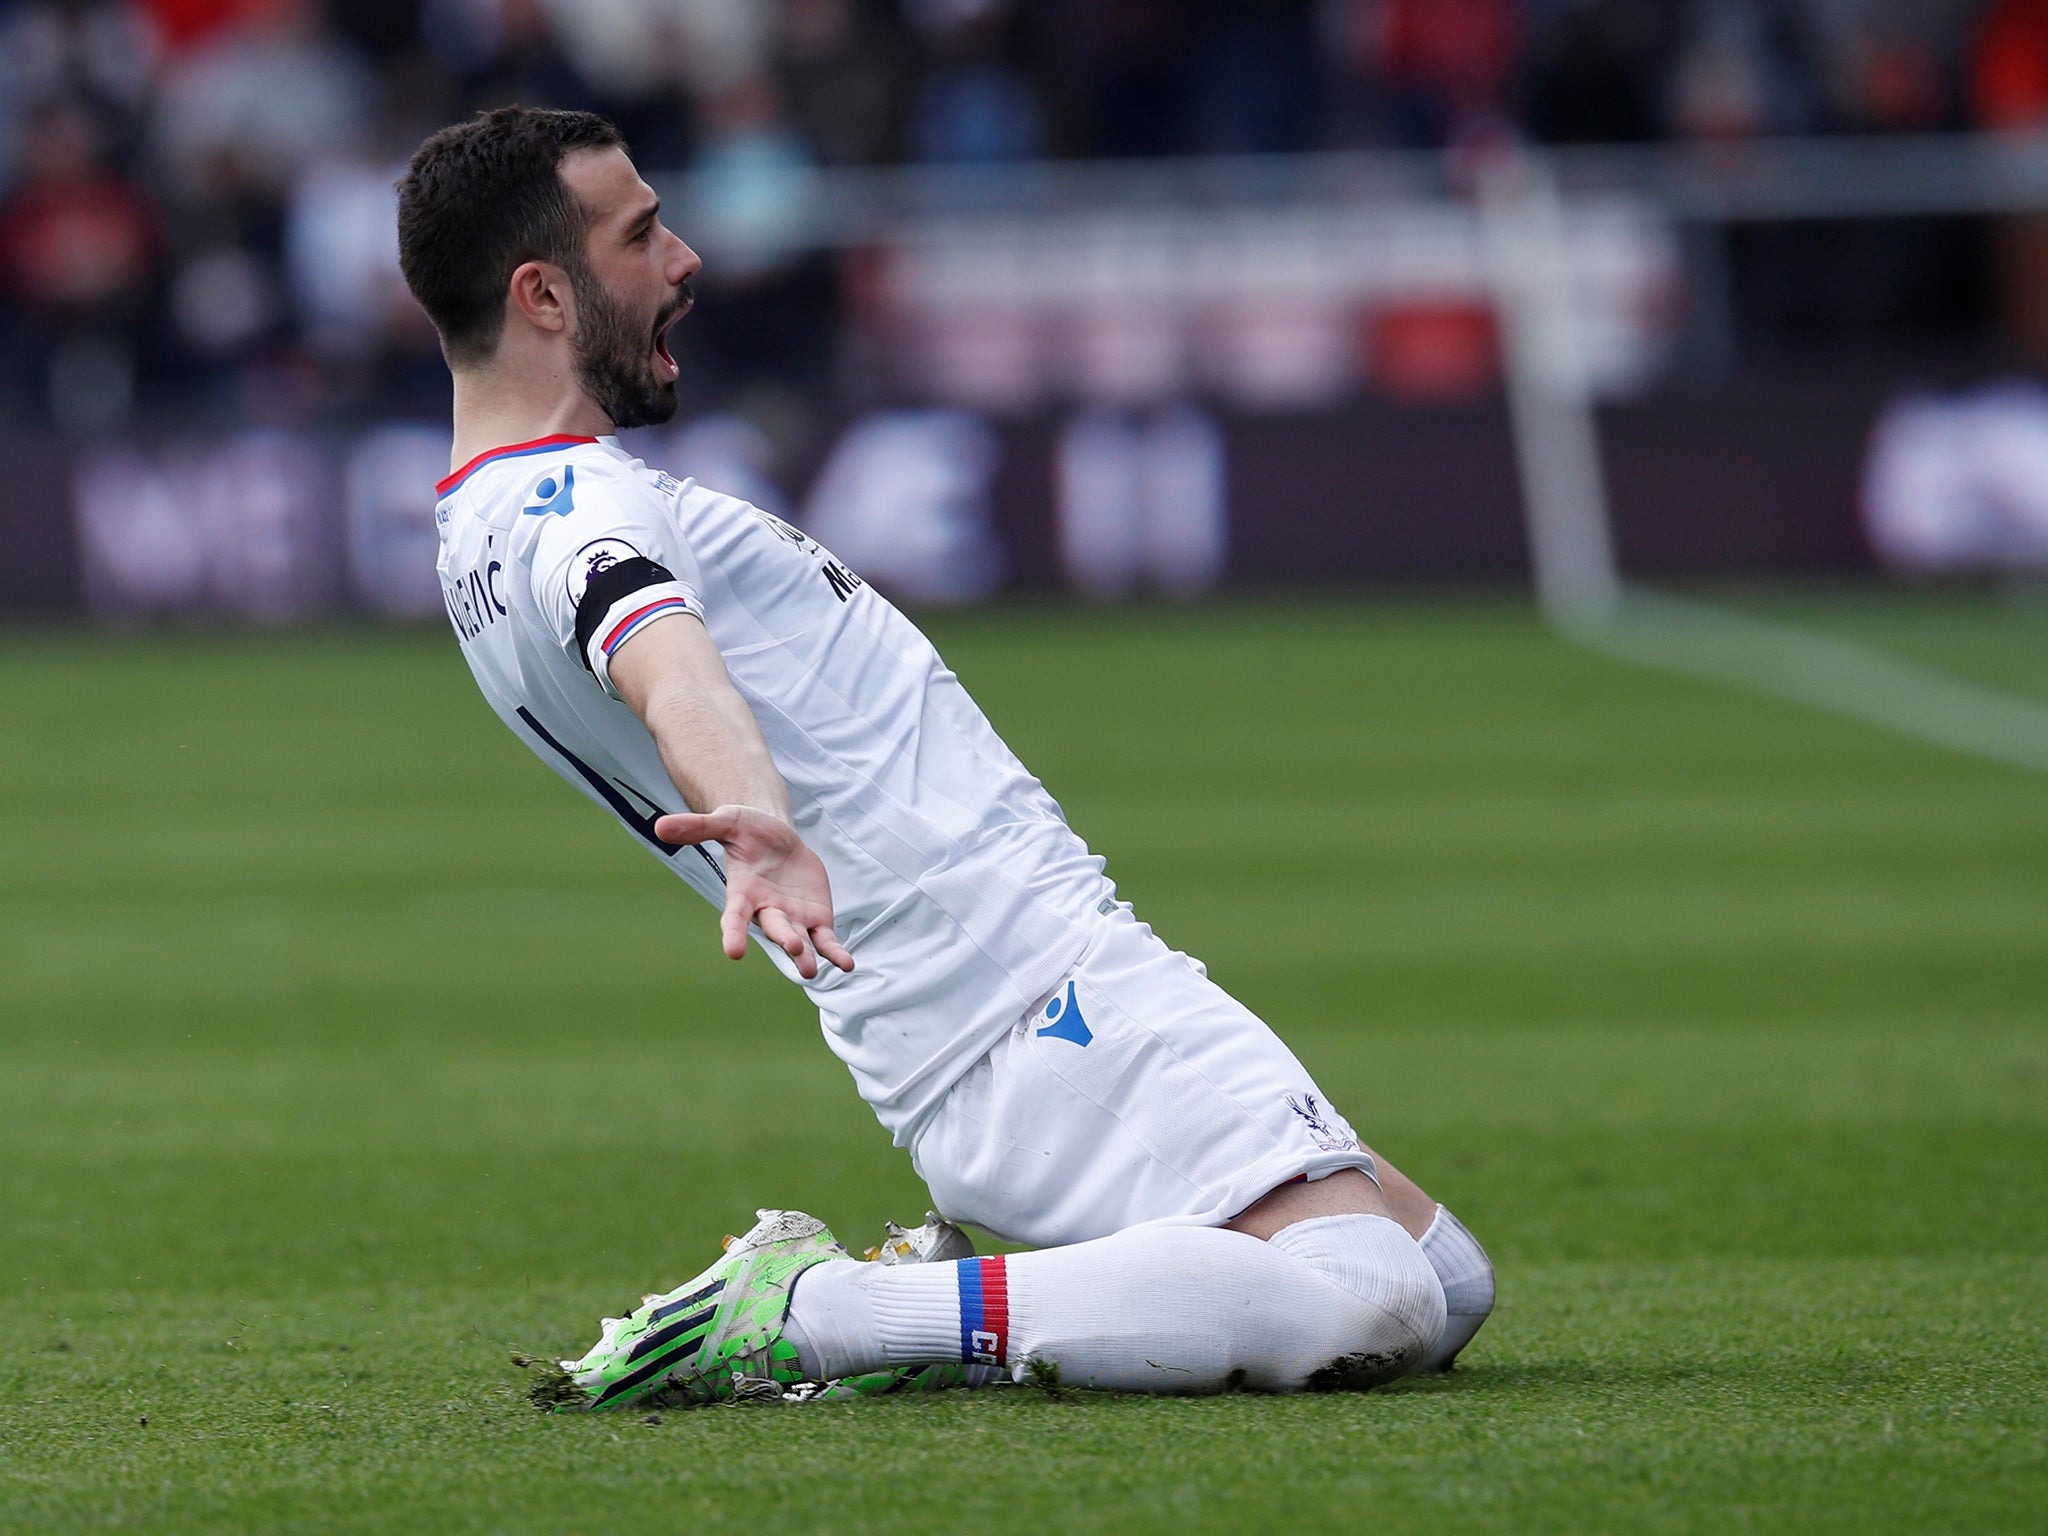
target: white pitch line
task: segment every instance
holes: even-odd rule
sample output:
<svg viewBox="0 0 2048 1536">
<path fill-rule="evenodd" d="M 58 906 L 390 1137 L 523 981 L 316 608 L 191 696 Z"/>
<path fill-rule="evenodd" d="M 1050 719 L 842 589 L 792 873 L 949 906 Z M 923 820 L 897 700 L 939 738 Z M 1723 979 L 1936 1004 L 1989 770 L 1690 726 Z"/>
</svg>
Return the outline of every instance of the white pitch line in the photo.
<svg viewBox="0 0 2048 1536">
<path fill-rule="evenodd" d="M 1931 669 L 1845 641 L 1726 609 L 1630 586 L 1616 622 L 1605 626 L 1573 626 L 1570 634 L 1617 659 L 1728 684 L 1863 721 L 1924 742 L 2033 771 L 2048 772 L 2048 707 L 2018 696 L 1971 684 Z"/>
</svg>

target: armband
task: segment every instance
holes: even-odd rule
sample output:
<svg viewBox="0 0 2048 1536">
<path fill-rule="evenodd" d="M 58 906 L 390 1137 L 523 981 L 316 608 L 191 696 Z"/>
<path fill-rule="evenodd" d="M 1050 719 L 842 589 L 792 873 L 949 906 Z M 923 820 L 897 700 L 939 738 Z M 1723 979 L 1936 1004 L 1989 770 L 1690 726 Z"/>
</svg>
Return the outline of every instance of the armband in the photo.
<svg viewBox="0 0 2048 1536">
<path fill-rule="evenodd" d="M 672 573 L 657 562 L 639 555 L 610 564 L 590 577 L 576 608 L 576 637 L 579 653 L 587 669 L 593 669 L 589 651 L 602 625 L 624 599 L 645 588 L 675 582 Z M 602 637 L 607 652 L 624 638 L 634 625 L 622 622 L 611 635 Z M 666 600 L 688 607 L 682 598 L 672 597 Z M 627 615 L 628 621 L 640 615 Z"/>
</svg>

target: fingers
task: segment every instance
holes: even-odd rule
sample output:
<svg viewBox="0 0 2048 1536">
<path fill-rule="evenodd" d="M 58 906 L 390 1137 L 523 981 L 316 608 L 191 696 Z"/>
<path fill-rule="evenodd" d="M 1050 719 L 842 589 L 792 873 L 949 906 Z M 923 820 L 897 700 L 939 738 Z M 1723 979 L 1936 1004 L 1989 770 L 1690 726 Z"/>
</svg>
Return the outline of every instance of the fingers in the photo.
<svg viewBox="0 0 2048 1536">
<path fill-rule="evenodd" d="M 854 968 L 854 960 L 850 953 L 840 942 L 829 923 L 811 928 L 810 934 L 818 953 L 843 972 L 851 972 Z"/>
<path fill-rule="evenodd" d="M 789 844 L 797 841 L 795 832 L 784 819 L 743 804 L 723 804 L 706 813 L 687 812 L 662 814 L 653 822 L 654 835 L 666 843 L 686 845 L 714 841 L 785 852 Z"/>
<path fill-rule="evenodd" d="M 722 947 L 727 957 L 736 961 L 744 959 L 747 953 L 750 916 L 743 902 L 729 902 L 721 916 Z"/>
<path fill-rule="evenodd" d="M 783 949 L 796 964 L 799 972 L 807 981 L 817 976 L 817 960 L 808 935 L 779 909 L 764 906 L 756 916 L 765 937 Z"/>
<path fill-rule="evenodd" d="M 652 826 L 656 837 L 667 843 L 679 845 L 692 845 L 721 839 L 731 832 L 736 817 L 732 808 L 726 807 L 708 815 L 695 813 L 673 813 L 658 817 Z"/>
<path fill-rule="evenodd" d="M 667 844 L 688 845 L 717 841 L 725 851 L 726 901 L 720 924 L 724 952 L 735 961 L 745 957 L 750 924 L 789 956 L 805 981 L 817 978 L 819 953 L 844 973 L 854 969 L 854 959 L 832 930 L 829 882 L 824 867 L 787 821 L 742 805 L 722 805 L 707 813 L 669 813 L 654 821 L 653 833 Z"/>
<path fill-rule="evenodd" d="M 765 937 L 791 957 L 804 980 L 816 979 L 820 955 L 844 973 L 856 968 L 852 954 L 841 944 L 829 923 L 818 924 L 807 931 L 778 907 L 762 906 L 749 917 L 744 900 L 728 904 L 721 917 L 722 946 L 730 959 L 743 960 L 747 952 L 750 924 L 758 926 Z"/>
</svg>

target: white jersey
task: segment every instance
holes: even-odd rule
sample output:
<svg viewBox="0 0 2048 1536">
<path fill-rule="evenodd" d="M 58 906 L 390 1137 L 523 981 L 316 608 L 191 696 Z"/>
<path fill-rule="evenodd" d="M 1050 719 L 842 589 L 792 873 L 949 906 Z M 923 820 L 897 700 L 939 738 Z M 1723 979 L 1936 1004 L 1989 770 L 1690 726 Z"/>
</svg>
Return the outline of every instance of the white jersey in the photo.
<svg viewBox="0 0 2048 1536">
<path fill-rule="evenodd" d="M 1114 902 L 1113 888 L 1052 799 L 1004 744 L 919 629 L 803 533 L 750 505 L 643 466 L 612 439 L 562 436 L 494 450 L 439 483 L 440 574 L 451 620 L 482 692 L 505 723 L 560 775 L 610 811 L 645 847 L 715 906 L 723 907 L 722 849 L 667 846 L 651 830 L 658 815 L 685 809 L 649 734 L 612 687 L 608 661 L 626 640 L 653 622 L 703 622 L 752 712 L 790 792 L 795 826 L 830 875 L 837 932 L 857 961 L 850 975 L 827 965 L 807 984 L 776 946 L 762 947 L 817 1003 L 828 1042 L 899 1145 L 908 1145 L 949 1087 L 1067 973 Z"/>
</svg>

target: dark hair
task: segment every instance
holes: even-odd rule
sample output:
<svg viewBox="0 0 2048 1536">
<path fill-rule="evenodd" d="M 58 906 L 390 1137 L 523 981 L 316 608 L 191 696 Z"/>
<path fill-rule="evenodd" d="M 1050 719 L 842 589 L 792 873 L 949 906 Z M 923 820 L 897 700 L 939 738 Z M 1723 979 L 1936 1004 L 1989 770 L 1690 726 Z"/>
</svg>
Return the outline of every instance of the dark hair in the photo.
<svg viewBox="0 0 2048 1536">
<path fill-rule="evenodd" d="M 435 325 L 450 364 L 477 363 L 492 355 L 502 329 L 506 292 L 512 272 L 526 261 L 544 260 L 565 268 L 573 278 L 585 270 L 584 247 L 588 217 L 559 176 L 560 161 L 574 150 L 625 146 L 622 134 L 610 121 L 594 113 L 509 106 L 488 111 L 434 133 L 418 148 L 399 187 L 398 229 L 400 269 L 411 291 Z"/>
</svg>

